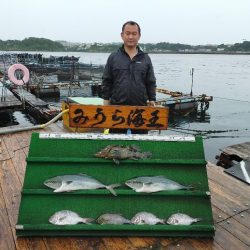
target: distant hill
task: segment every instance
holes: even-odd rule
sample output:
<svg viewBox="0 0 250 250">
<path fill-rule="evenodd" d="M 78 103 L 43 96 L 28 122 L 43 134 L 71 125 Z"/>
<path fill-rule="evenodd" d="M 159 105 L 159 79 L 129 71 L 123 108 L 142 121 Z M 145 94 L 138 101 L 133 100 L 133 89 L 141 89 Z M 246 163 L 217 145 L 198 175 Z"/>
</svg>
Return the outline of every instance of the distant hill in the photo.
<svg viewBox="0 0 250 250">
<path fill-rule="evenodd" d="M 29 38 L 25 38 L 25 39 L 21 41 L 17 40 L 10 40 L 4 41 L 0 40 L 0 50 L 5 51 L 65 51 L 65 48 L 61 43 L 44 38 L 39 38 L 31 37 Z"/>
<path fill-rule="evenodd" d="M 4 41 L 0 40 L 0 50 L 5 51 L 56 51 L 79 52 L 105 52 L 110 53 L 117 50 L 121 45 L 123 43 L 76 43 L 65 41 L 53 41 L 48 39 L 42 38 L 37 38 L 31 37 L 25 39 L 21 41 L 17 40 L 10 40 Z M 245 41 L 241 43 L 236 43 L 231 45 L 227 44 L 213 45 L 191 45 L 176 43 L 161 42 L 159 43 L 139 43 L 140 47 L 146 52 L 151 53 L 201 53 L 232 54 L 250 54 L 250 41 Z"/>
</svg>

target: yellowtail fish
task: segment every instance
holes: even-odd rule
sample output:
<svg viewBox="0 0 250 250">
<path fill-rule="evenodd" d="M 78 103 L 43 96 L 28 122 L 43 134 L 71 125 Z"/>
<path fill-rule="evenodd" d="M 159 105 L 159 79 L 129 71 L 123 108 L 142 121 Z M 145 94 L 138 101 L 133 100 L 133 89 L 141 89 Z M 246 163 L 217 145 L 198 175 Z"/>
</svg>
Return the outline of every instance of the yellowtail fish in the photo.
<svg viewBox="0 0 250 250">
<path fill-rule="evenodd" d="M 126 185 L 134 190 L 134 191 L 139 192 L 151 193 L 156 192 L 168 190 L 174 190 L 189 189 L 192 187 L 182 185 L 178 183 L 163 176 L 141 176 L 143 177 L 139 177 L 132 179 L 131 179 L 125 182 Z"/>
<path fill-rule="evenodd" d="M 84 174 L 80 174 L 76 175 L 67 175 L 57 176 L 49 179 L 44 182 L 44 186 L 45 185 L 50 188 L 54 189 L 54 192 L 67 192 L 79 190 L 92 190 L 96 189 L 105 188 L 111 192 L 112 194 L 116 196 L 116 192 L 114 190 L 115 187 L 119 187 L 121 185 L 119 184 L 105 185 L 92 177 L 89 176 Z"/>
</svg>

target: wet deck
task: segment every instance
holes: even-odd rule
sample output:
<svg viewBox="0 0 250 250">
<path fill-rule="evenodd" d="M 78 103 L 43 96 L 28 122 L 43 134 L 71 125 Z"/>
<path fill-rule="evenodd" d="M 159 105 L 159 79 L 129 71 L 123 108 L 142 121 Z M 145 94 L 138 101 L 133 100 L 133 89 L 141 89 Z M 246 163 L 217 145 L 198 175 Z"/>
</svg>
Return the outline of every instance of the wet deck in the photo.
<svg viewBox="0 0 250 250">
<path fill-rule="evenodd" d="M 22 102 L 17 99 L 8 89 L 0 85 L 0 112 L 1 110 L 14 109 L 21 109 L 22 107 Z"/>
<path fill-rule="evenodd" d="M 80 249 L 120 250 L 173 249 L 227 249 L 237 250 L 250 248 L 250 195 L 249 197 L 250 186 L 224 173 L 223 169 L 212 164 L 208 164 L 207 167 L 211 197 L 214 221 L 216 230 L 214 239 L 190 238 L 163 238 L 141 237 L 107 237 L 103 238 L 69 237 L 53 237 L 17 238 L 15 234 L 15 225 L 17 220 L 19 203 L 20 203 L 22 185 L 24 178 L 26 164 L 25 160 L 28 153 L 31 134 L 33 132 L 29 131 L 8 135 L 0 135 L 0 249 L 6 250 L 19 249 Z M 61 132 L 62 128 L 61 123 L 50 125 L 50 127 L 41 131 L 52 132 Z"/>
<path fill-rule="evenodd" d="M 36 108 L 45 107 L 47 106 L 47 103 L 42 100 L 24 89 L 20 89 L 16 88 L 17 89 L 12 89 L 13 94 L 19 99 L 25 99 L 23 100 L 31 106 Z"/>
</svg>

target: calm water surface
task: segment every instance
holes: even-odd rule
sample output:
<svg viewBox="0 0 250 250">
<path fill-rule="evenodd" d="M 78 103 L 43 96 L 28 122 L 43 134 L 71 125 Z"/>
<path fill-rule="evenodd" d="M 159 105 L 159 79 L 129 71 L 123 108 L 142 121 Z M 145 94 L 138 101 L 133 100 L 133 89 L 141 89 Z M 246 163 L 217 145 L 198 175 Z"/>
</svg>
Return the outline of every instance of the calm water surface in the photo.
<svg viewBox="0 0 250 250">
<path fill-rule="evenodd" d="M 161 134 L 186 134 L 201 135 L 203 138 L 206 160 L 216 162 L 215 156 L 220 153 L 219 149 L 234 144 L 250 141 L 250 67 L 250 55 L 192 55 L 170 54 L 150 54 L 157 79 L 157 87 L 164 88 L 174 91 L 180 91 L 184 93 L 190 93 L 192 80 L 190 74 L 191 68 L 194 68 L 194 76 L 193 95 L 206 94 L 214 97 L 206 114 L 205 119 L 200 117 L 194 117 L 174 118 L 169 124 L 169 129 Z M 105 53 L 53 53 L 54 56 L 72 55 L 80 57 L 80 61 L 86 63 L 101 64 L 105 64 L 109 54 Z M 157 94 L 158 99 L 165 96 L 162 94 Z M 44 56 L 48 56 L 52 53 L 43 53 Z M 81 93 L 75 93 L 75 95 L 81 95 Z"/>
</svg>

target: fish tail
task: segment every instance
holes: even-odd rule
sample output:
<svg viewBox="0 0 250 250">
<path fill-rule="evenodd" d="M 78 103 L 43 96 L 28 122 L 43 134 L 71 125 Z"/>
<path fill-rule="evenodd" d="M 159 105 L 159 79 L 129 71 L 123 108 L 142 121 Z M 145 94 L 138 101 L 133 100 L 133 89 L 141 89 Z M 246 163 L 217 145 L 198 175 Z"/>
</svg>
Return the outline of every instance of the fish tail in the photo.
<svg viewBox="0 0 250 250">
<path fill-rule="evenodd" d="M 190 190 L 194 190 L 195 188 L 195 186 L 193 185 L 189 185 L 185 187 L 185 189 Z"/>
<path fill-rule="evenodd" d="M 143 152 L 142 155 L 143 153 L 143 158 L 148 158 L 152 157 L 152 153 L 150 152 Z"/>
<path fill-rule="evenodd" d="M 198 222 L 204 220 L 201 218 L 195 218 L 195 222 Z"/>
<path fill-rule="evenodd" d="M 111 184 L 113 185 L 106 186 L 106 189 L 110 191 L 114 196 L 118 196 L 117 195 L 115 191 L 114 188 L 121 186 L 121 184 Z"/>
<path fill-rule="evenodd" d="M 161 224 L 166 224 L 166 220 L 163 219 L 158 222 Z"/>
<path fill-rule="evenodd" d="M 92 218 L 84 218 L 83 217 L 82 222 L 86 224 L 91 224 L 92 221 L 93 223 L 94 219 Z"/>
<path fill-rule="evenodd" d="M 62 187 L 56 189 L 52 192 L 58 193 L 61 192 L 65 192 L 60 188 Z"/>
</svg>

